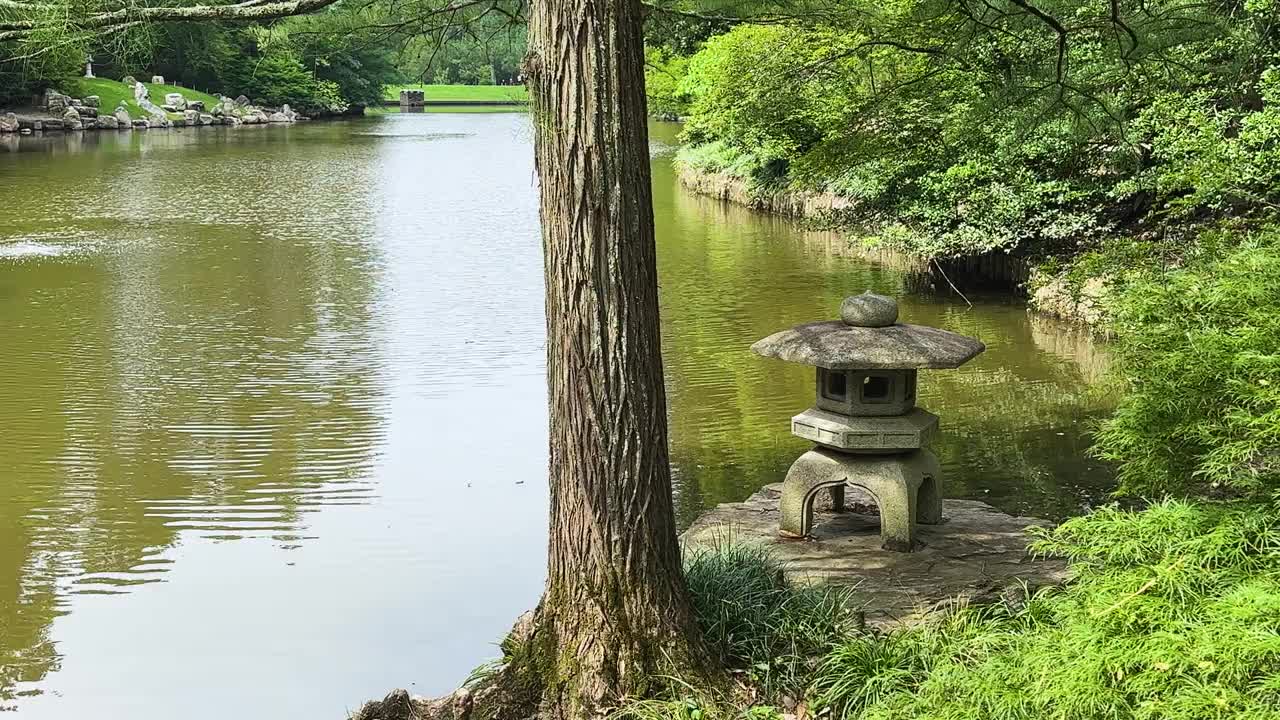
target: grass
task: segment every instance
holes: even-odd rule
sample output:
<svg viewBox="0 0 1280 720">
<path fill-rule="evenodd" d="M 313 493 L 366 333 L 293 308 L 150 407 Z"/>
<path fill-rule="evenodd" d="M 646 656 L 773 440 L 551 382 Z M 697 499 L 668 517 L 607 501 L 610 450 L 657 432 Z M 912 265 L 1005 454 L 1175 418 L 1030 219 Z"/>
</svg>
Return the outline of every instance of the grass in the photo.
<svg viewBox="0 0 1280 720">
<path fill-rule="evenodd" d="M 97 95 L 100 99 L 100 113 L 111 113 L 123 101 L 132 118 L 144 118 L 146 114 L 134 100 L 133 88 L 121 82 L 104 78 L 80 78 L 67 87 L 62 90 L 73 97 L 81 98 L 90 95 Z M 167 85 L 145 83 L 151 101 L 157 105 L 163 105 L 166 93 L 180 93 L 188 100 L 196 100 L 203 101 L 209 110 L 220 101 L 216 96 L 186 88 Z"/>
<path fill-rule="evenodd" d="M 728 546 L 687 559 L 686 576 L 701 627 L 738 682 L 736 689 L 701 689 L 675 684 L 667 695 L 623 703 L 611 716 L 616 720 L 779 720 L 787 698 L 803 702 L 796 714 L 833 720 L 1236 720 L 1280 720 L 1280 497 L 1268 502 L 1209 503 L 1167 500 L 1137 512 L 1105 507 L 1051 530 L 1037 530 L 1033 551 L 1068 559 L 1074 579 L 1062 588 L 1046 588 L 983 607 L 960 605 L 927 621 L 885 633 L 859 631 L 846 602 L 829 588 L 797 588 L 783 580 L 779 564 L 760 548 Z"/>
<path fill-rule="evenodd" d="M 461 102 L 528 102 L 527 89 L 523 86 L 471 85 L 411 85 L 389 85 L 384 88 L 384 99 L 391 101 L 399 99 L 401 89 L 422 90 L 426 101 Z"/>
</svg>

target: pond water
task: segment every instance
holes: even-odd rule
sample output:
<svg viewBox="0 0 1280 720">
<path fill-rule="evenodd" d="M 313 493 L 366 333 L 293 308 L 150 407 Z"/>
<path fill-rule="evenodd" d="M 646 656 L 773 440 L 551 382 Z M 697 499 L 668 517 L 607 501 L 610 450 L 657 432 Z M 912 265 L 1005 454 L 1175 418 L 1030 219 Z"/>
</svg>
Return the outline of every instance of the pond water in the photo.
<svg viewBox="0 0 1280 720">
<path fill-rule="evenodd" d="M 428 694 L 452 689 L 538 597 L 543 577 L 547 493 L 542 276 L 529 122 L 523 113 L 427 113 L 298 126 L 0 139 L 0 705 L 25 718 L 103 717 L 220 718 L 334 717 L 397 685 Z M 1062 518 L 1106 493 L 1110 473 L 1086 457 L 1087 427 L 1108 402 L 1089 389 L 1106 359 L 1089 337 L 1034 318 L 1012 300 L 915 295 L 908 274 L 858 258 L 845 240 L 684 193 L 669 167 L 677 128 L 656 123 L 652 128 L 663 328 L 678 514 L 684 524 L 715 503 L 742 499 L 764 483 L 777 481 L 806 444 L 788 435 L 788 418 L 811 402 L 812 371 L 754 357 L 746 349 L 753 340 L 800 321 L 834 317 L 841 297 L 868 288 L 901 296 L 903 318 L 979 336 L 990 349 L 963 370 L 921 374 L 920 403 L 941 415 L 944 431 L 935 448 L 944 461 L 948 496 L 984 499 L 1007 511 Z"/>
</svg>

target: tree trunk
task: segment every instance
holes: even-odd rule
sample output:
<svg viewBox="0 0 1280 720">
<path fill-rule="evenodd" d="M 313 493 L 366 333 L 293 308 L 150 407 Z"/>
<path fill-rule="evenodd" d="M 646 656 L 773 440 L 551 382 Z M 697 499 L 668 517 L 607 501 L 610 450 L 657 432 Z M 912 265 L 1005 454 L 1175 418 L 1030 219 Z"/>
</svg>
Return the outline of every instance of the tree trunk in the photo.
<svg viewBox="0 0 1280 720">
<path fill-rule="evenodd" d="M 550 437 L 550 528 L 548 581 L 519 662 L 539 689 L 542 715 L 569 718 L 592 717 L 625 696 L 651 694 L 662 675 L 706 679 L 714 672 L 684 585 L 673 513 L 660 337 L 643 63 L 642 19 L 640 0 L 536 0 L 530 22 L 530 49 L 524 64 L 531 93 L 545 266 Z"/>
</svg>

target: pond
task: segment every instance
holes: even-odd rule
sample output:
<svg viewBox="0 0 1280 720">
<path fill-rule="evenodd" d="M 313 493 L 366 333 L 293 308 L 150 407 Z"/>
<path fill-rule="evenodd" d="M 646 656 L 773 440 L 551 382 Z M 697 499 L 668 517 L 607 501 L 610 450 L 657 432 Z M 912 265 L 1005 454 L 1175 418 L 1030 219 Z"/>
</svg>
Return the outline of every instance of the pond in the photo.
<svg viewBox="0 0 1280 720">
<path fill-rule="evenodd" d="M 103 717 L 222 718 L 334 717 L 397 685 L 425 694 L 447 691 L 487 657 L 517 614 L 535 604 L 543 581 L 547 493 L 542 271 L 529 120 L 521 113 L 425 113 L 296 126 L 0 139 L 0 705 L 25 718 Z M 835 317 L 841 296 L 868 289 L 900 296 L 903 318 L 979 336 L 989 350 L 963 370 L 922 373 L 919 402 L 940 415 L 948 496 L 984 499 L 1006 511 L 1060 518 L 1105 495 L 1111 474 L 1086 456 L 1088 424 L 1107 409 L 1107 398 L 1091 389 L 1107 358 L 1088 336 L 1030 316 L 1015 300 L 914 294 L 909 274 L 858 256 L 847 240 L 688 194 L 679 188 L 669 162 L 678 127 L 654 123 L 652 135 L 664 346 L 678 515 L 684 524 L 718 502 L 739 500 L 781 476 L 805 443 L 789 435 L 788 418 L 811 402 L 812 371 L 754 357 L 750 342 L 797 322 Z"/>
</svg>

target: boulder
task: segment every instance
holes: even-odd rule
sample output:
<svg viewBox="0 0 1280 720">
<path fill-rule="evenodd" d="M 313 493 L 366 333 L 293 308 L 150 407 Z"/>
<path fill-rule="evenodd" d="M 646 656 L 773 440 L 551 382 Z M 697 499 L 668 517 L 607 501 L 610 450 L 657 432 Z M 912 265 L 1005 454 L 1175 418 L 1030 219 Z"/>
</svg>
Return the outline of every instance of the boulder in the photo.
<svg viewBox="0 0 1280 720">
<path fill-rule="evenodd" d="M 171 113 L 175 113 L 181 111 L 175 105 L 165 104 L 160 106 L 163 111 Z"/>
<path fill-rule="evenodd" d="M 97 118 L 95 124 L 98 129 L 111 130 L 119 129 L 119 122 L 113 115 L 105 115 Z"/>
<path fill-rule="evenodd" d="M 76 109 L 82 119 L 89 118 L 91 119 L 99 117 L 99 109 L 92 107 L 85 106 L 83 107 L 77 107 Z"/>
<path fill-rule="evenodd" d="M 16 114 L 11 112 L 0 115 L 0 132 L 5 133 L 9 133 L 19 131 L 20 127 L 18 118 Z"/>
<path fill-rule="evenodd" d="M 184 96 L 180 93 L 167 93 L 165 96 L 164 106 L 173 106 L 177 111 L 181 111 L 187 109 L 187 102 Z"/>
<path fill-rule="evenodd" d="M 297 114 L 291 109 L 290 105 L 286 103 L 281 106 L 280 113 L 287 117 L 291 121 L 296 120 Z"/>
<path fill-rule="evenodd" d="M 41 123 L 37 123 L 42 126 L 35 128 L 53 132 L 64 130 L 64 121 L 59 119 L 45 119 Z"/>
<path fill-rule="evenodd" d="M 81 99 L 85 107 L 96 108 L 100 107 L 100 97 L 96 95 L 90 95 Z"/>
<path fill-rule="evenodd" d="M 45 98 L 45 106 L 49 113 L 59 115 L 69 107 L 69 98 L 56 92 L 51 91 L 47 91 Z"/>
<path fill-rule="evenodd" d="M 147 124 L 149 128 L 164 128 L 172 126 L 172 124 L 169 120 L 155 116 L 152 116 L 147 119 Z"/>
<path fill-rule="evenodd" d="M 133 122 L 128 111 L 121 107 L 122 108 L 117 108 L 113 115 L 119 124 L 126 127 L 130 126 Z"/>
<path fill-rule="evenodd" d="M 213 116 L 209 114 L 202 113 L 198 115 L 199 125 L 213 125 L 215 120 Z"/>
<path fill-rule="evenodd" d="M 199 119 L 199 113 L 194 110 L 185 110 L 183 113 L 183 119 L 187 125 L 194 125 L 198 123 Z"/>
<path fill-rule="evenodd" d="M 234 102 L 238 105 L 243 106 L 247 106 L 251 105 L 250 99 L 246 96 L 242 94 L 242 95 L 237 96 Z"/>
<path fill-rule="evenodd" d="M 242 124 L 242 120 L 234 115 L 226 115 L 222 117 L 222 121 L 224 125 L 233 126 L 238 126 Z"/>
<path fill-rule="evenodd" d="M 199 100 L 191 100 L 187 102 L 187 108 L 201 112 L 205 112 L 206 108 L 205 103 Z"/>
<path fill-rule="evenodd" d="M 80 115 L 75 107 L 68 107 L 62 116 L 63 130 L 79 130 L 83 129 L 83 125 Z"/>
<path fill-rule="evenodd" d="M 151 84 L 157 84 L 161 85 L 165 84 L 165 80 L 164 76 L 160 75 L 153 75 L 151 78 Z"/>
<path fill-rule="evenodd" d="M 292 121 L 290 117 L 281 112 L 278 111 L 268 116 L 267 121 L 271 123 L 291 123 Z"/>
<path fill-rule="evenodd" d="M 124 84 L 131 87 L 137 84 L 137 79 L 130 75 L 127 75 L 120 81 Z"/>
<path fill-rule="evenodd" d="M 74 98 L 68 98 L 67 102 L 69 106 L 76 108 L 84 107 L 84 104 L 82 100 Z"/>
<path fill-rule="evenodd" d="M 140 104 L 145 100 L 149 100 L 149 91 L 142 82 L 136 82 L 133 87 L 135 101 Z"/>
<path fill-rule="evenodd" d="M 131 126 L 136 130 L 147 130 L 150 126 L 148 120 L 140 118 L 132 121 Z"/>
</svg>

